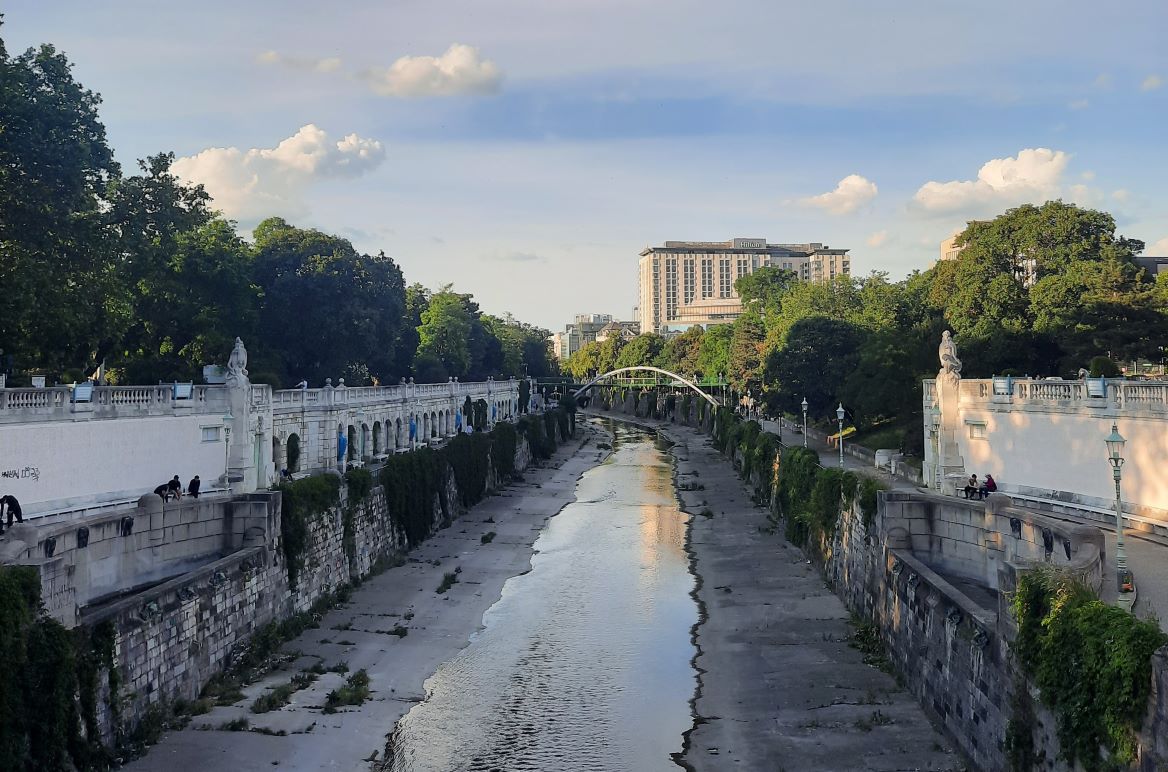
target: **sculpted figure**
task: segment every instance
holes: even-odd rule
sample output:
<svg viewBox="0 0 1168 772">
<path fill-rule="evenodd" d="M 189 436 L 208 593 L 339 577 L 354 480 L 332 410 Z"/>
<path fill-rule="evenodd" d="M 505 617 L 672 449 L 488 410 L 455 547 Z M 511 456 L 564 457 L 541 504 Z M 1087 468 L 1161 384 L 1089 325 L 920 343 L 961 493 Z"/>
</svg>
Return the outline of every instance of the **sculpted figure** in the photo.
<svg viewBox="0 0 1168 772">
<path fill-rule="evenodd" d="M 237 337 L 227 365 L 227 374 L 226 379 L 228 383 L 236 383 L 247 379 L 248 373 L 246 368 L 247 360 L 247 353 L 241 338 Z"/>
<path fill-rule="evenodd" d="M 955 343 L 952 338 L 950 331 L 946 330 L 943 333 L 938 352 L 941 366 L 941 373 L 955 379 L 960 378 L 962 364 L 957 355 L 957 351 Z"/>
</svg>

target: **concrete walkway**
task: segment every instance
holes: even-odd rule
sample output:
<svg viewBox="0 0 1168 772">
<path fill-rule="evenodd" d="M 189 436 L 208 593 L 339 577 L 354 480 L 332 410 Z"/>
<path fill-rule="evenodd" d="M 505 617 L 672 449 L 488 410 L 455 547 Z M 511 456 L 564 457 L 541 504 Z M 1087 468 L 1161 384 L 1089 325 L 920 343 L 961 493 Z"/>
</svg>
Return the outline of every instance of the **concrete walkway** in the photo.
<svg viewBox="0 0 1168 772">
<path fill-rule="evenodd" d="M 675 441 L 678 483 L 705 485 L 705 490 L 680 491 L 686 511 L 696 514 L 709 509 L 713 516 L 694 515 L 688 544 L 700 584 L 696 593 L 707 617 L 695 628 L 701 689 L 694 703 L 696 726 L 689 734 L 682 763 L 695 772 L 735 770 L 826 772 L 965 769 L 961 759 L 930 723 L 912 695 L 899 687 L 892 676 L 864 662 L 864 654 L 850 643 L 854 632 L 846 606 L 824 583 L 819 572 L 775 530 L 764 509 L 755 506 L 728 461 L 713 449 L 709 438 L 685 427 L 649 422 Z"/>
</svg>

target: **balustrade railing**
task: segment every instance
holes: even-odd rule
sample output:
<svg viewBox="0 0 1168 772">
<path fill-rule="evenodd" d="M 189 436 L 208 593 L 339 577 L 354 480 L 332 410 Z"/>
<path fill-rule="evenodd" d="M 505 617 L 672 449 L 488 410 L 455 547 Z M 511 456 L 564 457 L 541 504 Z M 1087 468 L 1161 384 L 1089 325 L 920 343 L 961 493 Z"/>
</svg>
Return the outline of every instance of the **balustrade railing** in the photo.
<svg viewBox="0 0 1168 772">
<path fill-rule="evenodd" d="M 990 379 L 965 379 L 960 382 L 960 398 L 963 403 L 1008 403 L 1017 406 L 1080 406 L 1126 408 L 1168 412 L 1168 382 L 1143 382 L 1114 379 L 1052 380 L 1017 379 L 1001 377 Z M 935 382 L 924 381 L 925 397 L 928 401 L 935 392 Z"/>
</svg>

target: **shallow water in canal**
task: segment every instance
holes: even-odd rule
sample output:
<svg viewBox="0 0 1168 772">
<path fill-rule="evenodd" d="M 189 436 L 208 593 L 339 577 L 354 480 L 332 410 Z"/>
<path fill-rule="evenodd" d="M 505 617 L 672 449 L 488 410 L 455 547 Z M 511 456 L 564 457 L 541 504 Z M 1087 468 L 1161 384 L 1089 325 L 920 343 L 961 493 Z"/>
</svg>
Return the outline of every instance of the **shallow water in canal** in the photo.
<svg viewBox="0 0 1168 772">
<path fill-rule="evenodd" d="M 633 771 L 677 770 L 669 755 L 682 749 L 682 733 L 691 726 L 689 702 L 696 684 L 690 630 L 698 616 L 684 543 L 686 515 L 679 510 L 673 490 L 669 455 L 651 433 L 616 423 L 615 451 L 607 462 L 587 472 L 577 484 L 577 500 L 552 518 L 536 542 L 531 571 L 507 581 L 500 600 L 484 614 L 484 626 L 458 656 L 444 664 L 426 683 L 427 699 L 404 716 L 393 733 L 388 769 L 397 772 L 564 770 Z"/>
</svg>

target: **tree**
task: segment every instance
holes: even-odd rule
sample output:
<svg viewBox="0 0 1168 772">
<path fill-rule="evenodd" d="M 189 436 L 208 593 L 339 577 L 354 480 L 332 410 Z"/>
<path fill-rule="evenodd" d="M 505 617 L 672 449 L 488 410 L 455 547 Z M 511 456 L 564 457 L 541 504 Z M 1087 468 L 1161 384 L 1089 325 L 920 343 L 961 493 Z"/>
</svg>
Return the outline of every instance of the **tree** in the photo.
<svg viewBox="0 0 1168 772">
<path fill-rule="evenodd" d="M 734 323 L 730 344 L 726 375 L 731 385 L 740 392 L 744 392 L 751 388 L 757 387 L 760 381 L 763 357 L 765 330 L 761 319 L 757 313 L 752 310 L 746 310 Z"/>
<path fill-rule="evenodd" d="M 616 369 L 616 363 L 626 343 L 620 335 L 615 334 L 608 337 L 603 341 L 599 343 L 596 358 L 596 368 L 600 374 Z"/>
<path fill-rule="evenodd" d="M 404 277 L 394 261 L 383 254 L 373 256 L 357 253 L 348 241 L 319 231 L 294 228 L 278 217 L 262 222 L 255 231 L 255 255 L 253 276 L 263 295 L 257 337 L 257 368 L 278 369 L 288 381 L 345 377 L 352 382 L 366 375 L 384 383 L 392 380 L 395 357 L 394 344 L 399 339 L 405 305 Z"/>
<path fill-rule="evenodd" d="M 730 346 L 734 331 L 734 326 L 728 324 L 710 326 L 704 333 L 699 349 L 697 360 L 697 370 L 706 377 L 714 377 L 728 373 L 729 363 Z"/>
<path fill-rule="evenodd" d="M 17 369 L 59 374 L 67 367 L 86 371 L 98 362 L 102 347 L 119 337 L 119 326 L 124 324 L 125 287 L 111 253 L 103 224 L 102 203 L 107 184 L 119 174 L 96 111 L 101 98 L 75 81 L 66 57 L 47 44 L 12 58 L 0 40 L 0 256 L 0 279 L 5 307 L 0 316 L 0 353 L 14 357 Z"/>
<path fill-rule="evenodd" d="M 770 353 L 766 361 L 767 401 L 769 406 L 790 413 L 799 413 L 801 400 L 807 398 L 809 415 L 819 418 L 831 416 L 842 397 L 845 384 L 857 364 L 864 333 L 860 327 L 848 321 L 820 316 L 814 316 L 796 322 L 789 332 L 784 346 Z"/>
<path fill-rule="evenodd" d="M 656 362 L 659 367 L 680 374 L 694 374 L 698 369 L 698 364 L 702 341 L 704 336 L 704 328 L 699 325 L 694 325 L 684 332 L 667 340 L 661 350 Z"/>
<path fill-rule="evenodd" d="M 665 343 L 662 337 L 654 333 L 645 333 L 635 337 L 622 348 L 616 360 L 614 369 L 626 367 L 653 365 L 660 354 Z"/>
<path fill-rule="evenodd" d="M 599 362 L 601 351 L 601 344 L 594 341 L 590 341 L 570 355 L 565 366 L 568 372 L 576 379 L 583 380 L 601 372 L 607 372 L 600 369 Z"/>
<path fill-rule="evenodd" d="M 799 282 L 795 272 L 775 267 L 762 267 L 752 273 L 741 276 L 735 283 L 735 288 L 745 306 L 756 302 L 765 308 L 778 308 L 784 295 Z"/>
<path fill-rule="evenodd" d="M 471 332 L 471 318 L 460 296 L 450 290 L 449 284 L 431 297 L 429 305 L 422 314 L 422 322 L 418 329 L 419 344 L 416 357 L 420 360 L 424 357 L 432 357 L 442 365 L 449 374 L 465 378 L 471 364 L 471 354 L 469 341 Z"/>
</svg>

